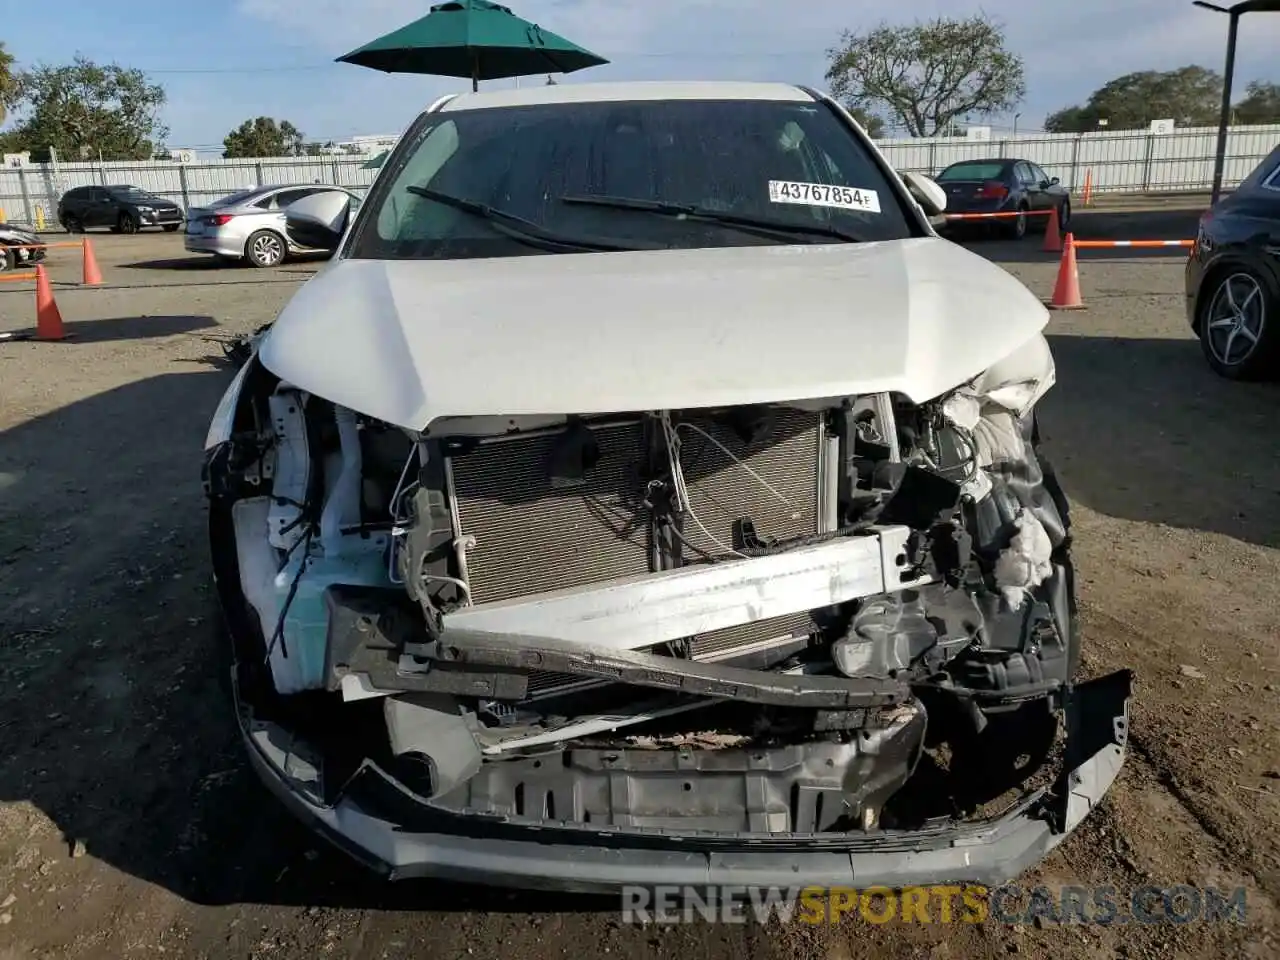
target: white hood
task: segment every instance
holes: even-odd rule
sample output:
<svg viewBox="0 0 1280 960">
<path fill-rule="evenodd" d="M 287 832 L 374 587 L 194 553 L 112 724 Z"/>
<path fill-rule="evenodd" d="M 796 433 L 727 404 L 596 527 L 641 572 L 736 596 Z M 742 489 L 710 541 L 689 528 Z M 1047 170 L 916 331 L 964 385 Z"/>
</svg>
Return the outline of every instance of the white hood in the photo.
<svg viewBox="0 0 1280 960">
<path fill-rule="evenodd" d="M 897 391 L 920 403 L 971 379 L 1039 334 L 1049 317 L 1039 300 L 1005 270 L 947 240 L 922 238 L 884 243 L 773 246 L 426 261 L 337 260 L 303 286 L 283 311 L 263 343 L 260 360 L 278 377 L 318 396 L 395 425 L 418 431 L 439 417 L 589 414 L 779 402 Z"/>
</svg>

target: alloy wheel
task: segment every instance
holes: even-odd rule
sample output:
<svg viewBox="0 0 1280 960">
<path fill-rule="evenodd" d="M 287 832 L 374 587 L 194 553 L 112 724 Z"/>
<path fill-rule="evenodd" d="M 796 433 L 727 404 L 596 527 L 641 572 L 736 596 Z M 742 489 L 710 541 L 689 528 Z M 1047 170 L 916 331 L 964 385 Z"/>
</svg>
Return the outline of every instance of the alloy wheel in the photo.
<svg viewBox="0 0 1280 960">
<path fill-rule="evenodd" d="M 255 238 L 251 246 L 251 255 L 255 262 L 263 266 L 273 266 L 279 263 L 283 258 L 283 245 L 279 238 L 273 234 L 265 233 Z"/>
<path fill-rule="evenodd" d="M 1205 321 L 1206 343 L 1214 358 L 1226 367 L 1236 367 L 1247 361 L 1253 354 L 1262 336 L 1265 319 L 1265 298 L 1259 281 L 1250 274 L 1241 272 L 1229 275 L 1218 287 L 1210 304 Z"/>
</svg>

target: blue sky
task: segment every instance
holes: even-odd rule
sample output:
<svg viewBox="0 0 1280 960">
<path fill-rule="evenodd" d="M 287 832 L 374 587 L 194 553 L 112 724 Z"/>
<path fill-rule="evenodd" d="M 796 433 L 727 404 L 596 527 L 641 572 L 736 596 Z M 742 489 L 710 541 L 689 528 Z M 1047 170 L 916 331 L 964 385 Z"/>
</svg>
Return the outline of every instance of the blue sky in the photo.
<svg viewBox="0 0 1280 960">
<path fill-rule="evenodd" d="M 314 140 L 399 132 L 435 95 L 468 87 L 466 82 L 441 78 L 390 76 L 331 61 L 338 55 L 426 13 L 428 0 L 59 0 L 54 18 L 38 4 L 20 3 L 0 20 L 0 37 L 21 63 L 66 61 L 76 53 L 143 69 L 168 89 L 169 146 L 217 150 L 226 133 L 245 119 L 262 114 L 290 120 Z M 769 79 L 822 85 L 827 51 L 843 31 L 940 15 L 959 16 L 980 10 L 978 0 L 900 0 L 892 4 L 864 4 L 842 0 L 508 0 L 516 12 L 609 58 L 612 64 L 563 79 Z M 1196 62 L 1221 70 L 1227 18 L 1191 7 L 1190 0 L 1074 0 L 1069 5 L 988 3 L 1004 20 L 1010 45 L 1026 59 L 1028 88 L 1018 128 L 1037 129 L 1048 112 L 1082 100 L 1106 80 L 1134 69 L 1165 69 Z M 1280 14 L 1247 17 L 1238 55 L 1236 79 L 1241 89 L 1248 79 L 1280 80 Z M 1012 126 L 1012 116 L 993 119 L 996 126 Z"/>
</svg>

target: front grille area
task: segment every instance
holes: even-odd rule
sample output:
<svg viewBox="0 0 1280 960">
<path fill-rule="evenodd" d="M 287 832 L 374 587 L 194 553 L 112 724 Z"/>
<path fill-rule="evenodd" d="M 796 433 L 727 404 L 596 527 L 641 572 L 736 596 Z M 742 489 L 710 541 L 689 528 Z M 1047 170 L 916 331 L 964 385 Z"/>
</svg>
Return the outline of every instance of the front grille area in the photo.
<svg viewBox="0 0 1280 960">
<path fill-rule="evenodd" d="M 451 459 L 452 491 L 461 532 L 477 540 L 467 559 L 473 602 L 485 603 L 651 572 L 654 568 L 649 514 L 642 505 L 644 430 L 639 423 L 593 428 L 599 458 L 578 486 L 554 488 L 549 468 L 560 433 L 491 442 Z M 701 524 L 686 519 L 683 528 L 685 563 L 735 550 L 737 522 L 749 518 L 761 540 L 789 539 L 814 533 L 818 528 L 818 461 L 821 433 L 819 415 L 772 407 L 753 425 L 754 435 L 745 440 L 736 429 L 705 416 L 693 419 L 679 429 L 682 465 L 691 507 Z M 811 632 L 810 618 L 803 614 L 740 626 L 693 638 L 694 656 Z M 780 497 L 766 489 L 752 473 L 766 481 Z"/>
</svg>

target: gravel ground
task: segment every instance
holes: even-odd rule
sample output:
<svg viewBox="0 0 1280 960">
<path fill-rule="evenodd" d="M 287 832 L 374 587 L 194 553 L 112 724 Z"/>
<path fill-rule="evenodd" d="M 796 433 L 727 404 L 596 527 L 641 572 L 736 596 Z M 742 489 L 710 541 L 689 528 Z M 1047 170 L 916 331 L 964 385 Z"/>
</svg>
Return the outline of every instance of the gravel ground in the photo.
<svg viewBox="0 0 1280 960">
<path fill-rule="evenodd" d="M 1080 277 L 1088 310 L 1056 314 L 1049 328 L 1060 380 L 1042 406 L 1044 434 L 1074 504 L 1088 673 L 1132 666 L 1138 677 L 1129 762 L 1105 803 L 1026 883 L 1246 887 L 1249 923 L 1115 926 L 905 925 L 697 925 L 657 929 L 619 923 L 616 904 L 422 884 L 387 887 L 315 840 L 283 814 L 247 771 L 212 666 L 215 637 L 198 473 L 200 446 L 210 414 L 229 376 L 214 338 L 249 330 L 272 317 L 315 267 L 301 263 L 265 273 L 185 258 L 177 236 L 93 237 L 107 285 L 78 290 L 79 252 L 59 249 L 51 263 L 58 303 L 75 339 L 62 344 L 0 343 L 0 861 L 0 958 L 230 958 L 566 956 L 799 957 L 838 960 L 859 957 L 1273 957 L 1280 954 L 1280 631 L 1280 457 L 1277 453 L 1278 386 L 1227 383 L 1210 375 L 1183 321 L 1181 251 L 1144 257 L 1081 253 Z M 1077 212 L 1077 236 L 1162 239 L 1192 235 L 1194 212 Z M 974 244 L 1043 296 L 1052 290 L 1056 261 L 1033 240 Z M 0 332 L 31 325 L 31 284 L 0 285 Z"/>
</svg>

